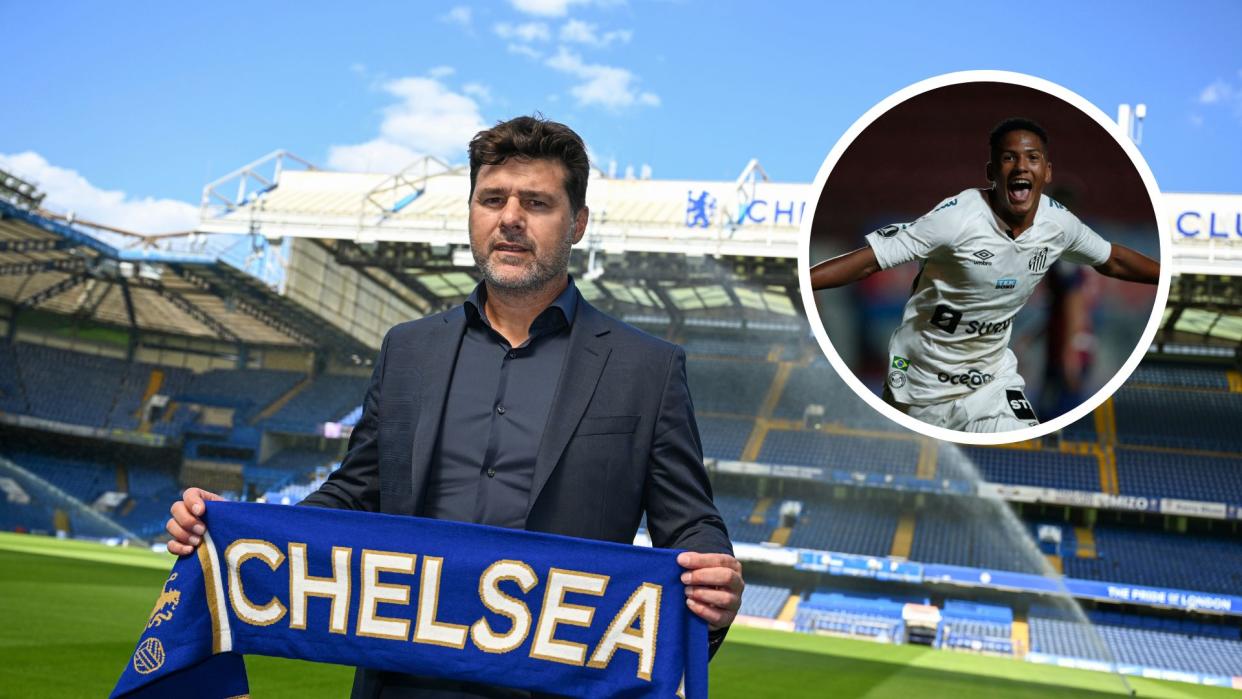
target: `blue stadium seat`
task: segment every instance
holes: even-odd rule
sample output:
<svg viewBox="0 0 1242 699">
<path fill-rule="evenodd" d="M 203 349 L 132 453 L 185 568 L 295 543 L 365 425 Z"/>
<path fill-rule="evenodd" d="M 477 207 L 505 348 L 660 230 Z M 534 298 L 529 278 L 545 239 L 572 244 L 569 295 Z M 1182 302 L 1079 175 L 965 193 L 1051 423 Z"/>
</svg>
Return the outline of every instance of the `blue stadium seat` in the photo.
<svg viewBox="0 0 1242 699">
<path fill-rule="evenodd" d="M 818 466 L 855 472 L 915 475 L 920 451 L 919 443 L 909 439 L 889 439 L 849 435 L 842 435 L 813 431 L 791 431 L 773 430 L 768 432 L 757 460 L 763 463 Z"/>
<path fill-rule="evenodd" d="M 740 609 L 738 613 L 742 615 L 769 618 L 776 618 L 791 595 L 789 588 L 756 584 L 748 584 L 744 590 Z"/>
<path fill-rule="evenodd" d="M 1235 594 L 1242 589 L 1242 545 L 1237 538 L 1182 534 L 1100 525 L 1093 530 L 1098 558 L 1065 557 L 1064 562 L 1066 575 L 1072 577 L 1196 591 Z"/>
</svg>

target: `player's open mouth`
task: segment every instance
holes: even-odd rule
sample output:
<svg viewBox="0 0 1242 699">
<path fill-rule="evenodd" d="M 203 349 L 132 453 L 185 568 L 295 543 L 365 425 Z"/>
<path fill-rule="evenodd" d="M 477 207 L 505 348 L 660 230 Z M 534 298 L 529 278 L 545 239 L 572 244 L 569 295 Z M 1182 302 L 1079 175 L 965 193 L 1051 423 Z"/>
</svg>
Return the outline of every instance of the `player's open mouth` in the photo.
<svg viewBox="0 0 1242 699">
<path fill-rule="evenodd" d="M 1008 182 L 1007 193 L 1009 200 L 1011 204 L 1023 204 L 1029 201 L 1032 189 L 1032 184 L 1030 180 L 1025 178 L 1017 178 Z"/>
</svg>

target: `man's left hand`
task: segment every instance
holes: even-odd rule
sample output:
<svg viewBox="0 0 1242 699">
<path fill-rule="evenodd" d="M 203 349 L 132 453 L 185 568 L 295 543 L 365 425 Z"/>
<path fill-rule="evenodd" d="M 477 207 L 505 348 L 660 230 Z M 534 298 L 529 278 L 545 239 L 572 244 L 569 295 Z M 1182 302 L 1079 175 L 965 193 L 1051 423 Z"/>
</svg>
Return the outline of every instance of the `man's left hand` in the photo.
<svg viewBox="0 0 1242 699">
<path fill-rule="evenodd" d="M 687 571 L 680 577 L 686 589 L 687 605 L 691 611 L 708 622 L 709 628 L 713 631 L 728 627 L 733 621 L 740 606 L 744 586 L 741 563 L 729 554 L 682 552 L 676 560 Z"/>
</svg>

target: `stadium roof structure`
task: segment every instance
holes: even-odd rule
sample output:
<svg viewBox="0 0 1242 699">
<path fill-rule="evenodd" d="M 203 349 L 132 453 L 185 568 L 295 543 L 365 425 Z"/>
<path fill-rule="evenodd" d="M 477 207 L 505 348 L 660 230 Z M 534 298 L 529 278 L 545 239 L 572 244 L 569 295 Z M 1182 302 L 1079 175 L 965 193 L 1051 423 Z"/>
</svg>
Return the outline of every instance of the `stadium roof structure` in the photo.
<svg viewBox="0 0 1242 699">
<path fill-rule="evenodd" d="M 716 325 L 797 331 L 802 329 L 797 291 L 796 250 L 799 223 L 806 208 L 805 186 L 771 183 L 757 161 L 749 162 L 734 182 L 655 181 L 648 179 L 613 179 L 593 169 L 587 202 L 592 211 L 591 222 L 570 266 L 586 299 L 632 321 L 680 325 Z M 293 239 L 291 268 L 308 254 L 306 243 L 327 252 L 338 265 L 355 271 L 394 297 L 386 301 L 420 313 L 433 312 L 460 303 L 478 282 L 467 234 L 468 171 L 425 157 L 394 175 L 330 172 L 314 168 L 299 158 L 292 162 L 306 169 L 287 168 L 290 155 L 279 150 L 204 187 L 198 234 L 260 235 L 270 240 Z M 309 276 L 304 264 L 298 279 Z"/>
<path fill-rule="evenodd" d="M 1174 278 L 1160 331 L 1155 341 L 1157 351 L 1172 354 L 1242 358 L 1242 276 L 1183 274 Z"/>
<path fill-rule="evenodd" d="M 92 232 L 93 225 L 38 209 L 41 197 L 23 196 L 11 186 L 0 190 L 0 300 L 9 302 L 17 314 L 33 308 L 131 330 L 179 335 L 245 345 L 310 349 L 327 349 L 343 355 L 369 356 L 370 351 L 363 343 L 336 329 L 313 313 L 279 294 L 255 277 L 229 265 L 212 254 L 177 252 L 151 248 L 119 249 Z"/>
</svg>

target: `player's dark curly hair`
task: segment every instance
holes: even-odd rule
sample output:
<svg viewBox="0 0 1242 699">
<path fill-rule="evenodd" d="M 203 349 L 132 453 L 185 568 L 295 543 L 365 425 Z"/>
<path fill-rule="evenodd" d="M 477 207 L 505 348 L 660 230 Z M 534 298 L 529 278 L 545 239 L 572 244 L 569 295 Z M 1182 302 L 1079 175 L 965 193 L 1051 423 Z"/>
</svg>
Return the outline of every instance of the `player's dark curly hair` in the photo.
<svg viewBox="0 0 1242 699">
<path fill-rule="evenodd" d="M 566 171 L 564 186 L 574 215 L 584 207 L 589 171 L 589 160 L 581 137 L 566 125 L 545 119 L 540 115 L 531 116 L 520 116 L 480 132 L 471 140 L 468 148 L 470 168 L 470 193 L 472 198 L 478 173 L 482 165 L 499 165 L 512 158 L 534 159 L 539 158 L 553 159 L 562 163 Z"/>
<path fill-rule="evenodd" d="M 1004 137 L 1009 133 L 1015 131 L 1028 131 L 1035 134 L 1040 140 L 1045 150 L 1048 150 L 1049 140 L 1046 130 L 1034 120 L 1021 117 L 1012 117 L 1002 121 L 994 127 L 989 136 L 990 153 L 996 154 Z"/>
</svg>

